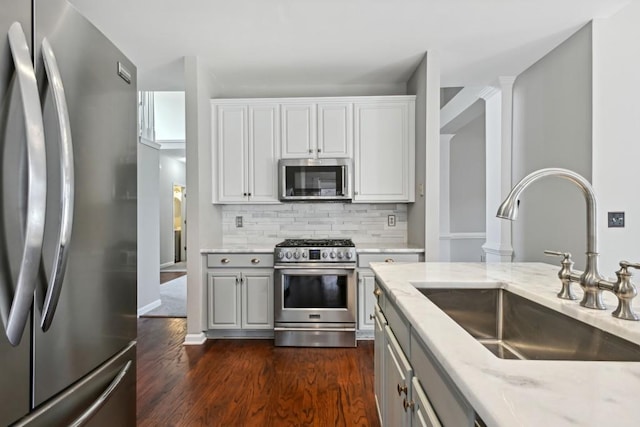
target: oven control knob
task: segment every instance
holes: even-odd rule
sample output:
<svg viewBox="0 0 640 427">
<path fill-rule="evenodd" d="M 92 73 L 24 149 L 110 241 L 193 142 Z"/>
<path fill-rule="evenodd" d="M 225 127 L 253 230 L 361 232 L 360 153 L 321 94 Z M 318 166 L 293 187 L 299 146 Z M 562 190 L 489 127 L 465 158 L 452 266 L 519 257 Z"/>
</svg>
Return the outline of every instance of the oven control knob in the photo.
<svg viewBox="0 0 640 427">
<path fill-rule="evenodd" d="M 327 251 L 323 251 L 322 254 L 322 258 L 327 258 L 328 254 Z"/>
<path fill-rule="evenodd" d="M 336 258 L 336 254 L 333 250 L 330 254 L 330 258 L 334 259 Z"/>
<path fill-rule="evenodd" d="M 345 255 L 347 259 L 351 259 L 352 258 L 352 254 L 349 250 Z"/>
<path fill-rule="evenodd" d="M 300 252 L 296 251 L 294 254 L 294 258 L 297 259 L 301 258 L 300 257 Z"/>
<path fill-rule="evenodd" d="M 286 258 L 289 259 L 293 256 L 292 255 L 290 251 L 287 251 L 286 254 Z"/>
<path fill-rule="evenodd" d="M 279 259 L 283 259 L 285 255 L 283 251 L 279 251 L 278 253 L 278 257 Z"/>
<path fill-rule="evenodd" d="M 338 259 L 342 259 L 344 255 L 343 252 L 338 252 L 337 255 Z"/>
<path fill-rule="evenodd" d="M 302 257 L 305 258 L 307 258 L 307 252 L 305 251 L 302 252 Z"/>
</svg>

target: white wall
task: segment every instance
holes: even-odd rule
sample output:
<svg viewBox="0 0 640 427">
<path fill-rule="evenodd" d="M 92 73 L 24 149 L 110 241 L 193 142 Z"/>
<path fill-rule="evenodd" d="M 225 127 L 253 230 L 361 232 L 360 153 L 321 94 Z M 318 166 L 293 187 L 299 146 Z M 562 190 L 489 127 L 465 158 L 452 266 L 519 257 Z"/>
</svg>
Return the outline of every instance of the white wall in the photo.
<svg viewBox="0 0 640 427">
<path fill-rule="evenodd" d="M 611 276 L 618 267 L 617 262 L 623 259 L 635 262 L 640 262 L 640 198 L 637 193 L 637 188 L 640 183 L 640 144 L 637 139 L 640 134 L 640 26 L 640 2 L 634 1 L 611 18 L 594 22 L 593 36 L 594 40 L 593 101 L 593 183 L 599 202 L 598 218 L 601 270 L 604 275 Z M 607 228 L 607 211 L 626 211 L 626 228 Z"/>
<path fill-rule="evenodd" d="M 185 140 L 185 92 L 165 92 L 155 91 L 154 96 L 155 140 L 159 142 L 166 141 L 174 141 L 176 142 Z"/>
<path fill-rule="evenodd" d="M 513 161 L 512 178 L 514 184 L 527 174 L 540 168 L 551 167 L 564 167 L 583 175 L 586 179 L 591 180 L 592 146 L 591 130 L 592 124 L 592 75 L 591 71 L 592 51 L 591 39 L 592 27 L 589 23 L 555 49 L 517 77 L 513 90 Z M 577 187 L 565 180 L 556 178 L 547 178 L 534 184 L 522 194 L 519 217 L 513 224 L 513 245 L 515 261 L 538 261 L 555 263 L 559 261 L 545 256 L 542 250 L 549 249 L 573 252 L 577 269 L 584 268 L 584 253 L 586 249 L 586 210 L 583 196 Z"/>
<path fill-rule="evenodd" d="M 160 240 L 160 265 L 173 263 L 175 258 L 174 250 L 173 197 L 173 185 L 186 185 L 186 170 L 185 163 L 163 154 L 161 150 L 159 158 L 159 206 L 160 216 L 159 220 Z"/>
<path fill-rule="evenodd" d="M 138 165 L 137 174 L 138 186 L 137 190 L 138 216 L 137 222 L 138 226 L 137 236 L 138 240 L 137 258 L 138 266 L 137 276 L 138 286 L 138 306 L 139 314 L 155 307 L 160 304 L 160 294 L 159 290 L 160 280 L 160 260 L 159 211 L 159 193 L 158 189 L 159 175 L 159 149 L 151 147 L 157 144 L 151 143 L 147 145 L 138 142 Z"/>
</svg>

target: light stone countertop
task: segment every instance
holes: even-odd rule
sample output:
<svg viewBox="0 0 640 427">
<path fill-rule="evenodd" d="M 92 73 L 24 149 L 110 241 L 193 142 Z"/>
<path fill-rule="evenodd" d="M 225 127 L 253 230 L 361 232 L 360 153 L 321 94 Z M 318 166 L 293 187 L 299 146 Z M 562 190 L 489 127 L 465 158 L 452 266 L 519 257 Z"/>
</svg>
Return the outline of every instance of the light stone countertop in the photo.
<svg viewBox="0 0 640 427">
<path fill-rule="evenodd" d="M 574 426 L 640 426 L 640 362 L 531 361 L 498 359 L 416 289 L 431 287 L 462 287 L 475 288 L 501 287 L 512 292 L 634 342 L 640 344 L 640 323 L 612 318 L 611 312 L 617 305 L 615 296 L 605 291 L 604 298 L 607 310 L 592 310 L 579 306 L 578 301 L 559 300 L 555 295 L 559 291 L 558 266 L 539 263 L 422 263 L 400 264 L 372 263 L 371 267 L 382 285 L 468 401 L 488 426 L 547 426 L 551 427 Z M 578 285 L 572 285 L 578 296 L 583 296 Z M 635 300 L 634 309 L 640 313 L 640 302 Z"/>
<path fill-rule="evenodd" d="M 223 248 L 209 248 L 201 249 L 200 252 L 202 255 L 214 253 L 219 253 L 232 254 L 236 253 L 240 254 L 244 253 L 261 254 L 274 254 L 274 247 L 262 248 L 249 248 L 245 246 L 240 246 L 236 247 L 230 246 Z"/>
<path fill-rule="evenodd" d="M 425 252 L 425 248 L 406 244 L 372 243 L 365 243 L 361 244 L 355 243 L 357 253 L 369 253 L 373 254 L 380 253 L 397 253 L 399 254 L 404 253 L 411 254 L 415 253 L 422 254 Z"/>
</svg>

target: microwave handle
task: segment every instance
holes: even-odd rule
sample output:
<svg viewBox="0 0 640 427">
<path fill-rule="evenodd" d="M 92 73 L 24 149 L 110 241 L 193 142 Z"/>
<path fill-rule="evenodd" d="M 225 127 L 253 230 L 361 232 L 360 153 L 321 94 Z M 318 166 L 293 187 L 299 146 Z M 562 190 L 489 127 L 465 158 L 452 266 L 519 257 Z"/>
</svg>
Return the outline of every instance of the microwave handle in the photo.
<svg viewBox="0 0 640 427">
<path fill-rule="evenodd" d="M 346 166 L 342 166 L 341 171 L 342 169 L 342 196 L 345 196 L 347 193 L 347 184 L 345 178 L 346 178 L 345 169 L 346 171 Z"/>
</svg>

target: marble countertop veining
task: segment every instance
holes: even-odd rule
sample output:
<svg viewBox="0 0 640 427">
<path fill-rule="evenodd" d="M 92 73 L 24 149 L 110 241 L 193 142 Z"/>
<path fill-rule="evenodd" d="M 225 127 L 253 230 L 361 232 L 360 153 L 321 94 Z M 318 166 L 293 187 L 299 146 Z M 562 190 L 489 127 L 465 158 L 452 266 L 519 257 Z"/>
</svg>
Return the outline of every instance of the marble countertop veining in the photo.
<svg viewBox="0 0 640 427">
<path fill-rule="evenodd" d="M 431 287 L 500 287 L 636 343 L 640 344 L 640 323 L 612 318 L 611 312 L 617 305 L 615 296 L 605 291 L 604 300 L 608 310 L 592 310 L 579 306 L 578 302 L 561 300 L 555 296 L 561 287 L 557 275 L 559 267 L 540 263 L 422 263 L 400 264 L 372 263 L 371 267 L 391 298 L 405 315 L 421 338 L 430 349 L 465 397 L 488 426 L 598 426 L 609 425 L 637 427 L 640 423 L 640 362 L 539 361 L 529 360 L 503 360 L 493 355 L 416 289 Z M 572 285 L 580 298 L 583 293 L 578 285 Z M 634 309 L 640 313 L 640 301 L 635 300 Z"/>
</svg>

